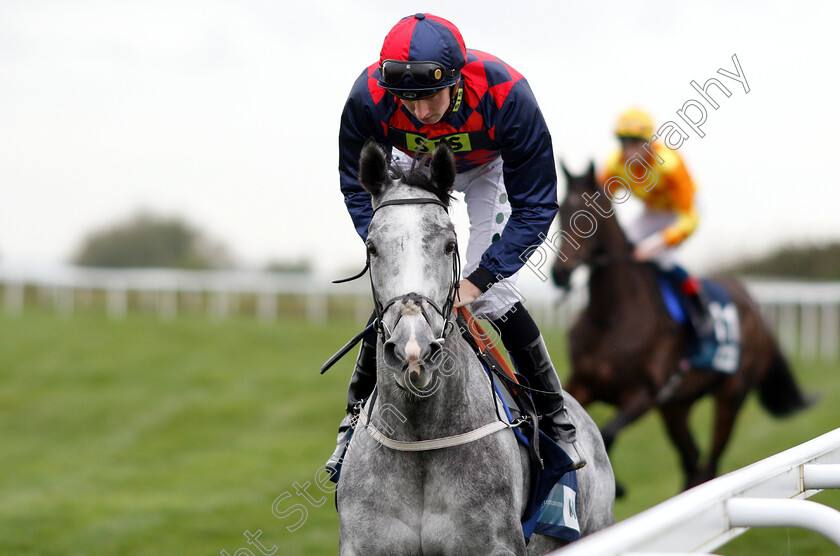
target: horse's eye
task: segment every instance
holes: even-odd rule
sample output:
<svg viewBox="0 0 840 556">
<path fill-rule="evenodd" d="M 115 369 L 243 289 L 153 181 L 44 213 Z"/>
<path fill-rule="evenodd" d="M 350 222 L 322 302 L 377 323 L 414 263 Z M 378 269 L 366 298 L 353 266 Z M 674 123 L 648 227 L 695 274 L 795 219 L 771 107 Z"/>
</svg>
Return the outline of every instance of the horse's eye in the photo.
<svg viewBox="0 0 840 556">
<path fill-rule="evenodd" d="M 375 247 L 372 243 L 368 243 L 367 245 L 367 249 L 368 253 L 372 256 L 376 256 L 377 255 L 377 251 Z"/>
<path fill-rule="evenodd" d="M 455 251 L 456 245 L 454 241 L 451 241 L 446 245 L 445 252 L 448 255 L 450 255 Z"/>
</svg>

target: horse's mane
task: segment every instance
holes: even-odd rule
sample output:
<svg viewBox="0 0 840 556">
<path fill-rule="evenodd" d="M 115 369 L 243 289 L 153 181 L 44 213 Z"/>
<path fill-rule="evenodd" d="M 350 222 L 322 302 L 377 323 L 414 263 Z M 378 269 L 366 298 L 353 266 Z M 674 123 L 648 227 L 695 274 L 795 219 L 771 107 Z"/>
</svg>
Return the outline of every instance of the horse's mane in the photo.
<svg viewBox="0 0 840 556">
<path fill-rule="evenodd" d="M 429 167 L 431 157 L 431 153 L 423 154 L 417 153 L 414 157 L 411 165 L 407 171 L 398 165 L 393 161 L 389 161 L 389 172 L 393 180 L 400 181 L 409 186 L 416 187 L 434 194 L 445 205 L 449 207 L 450 203 L 454 198 L 449 191 L 441 188 L 433 181 Z"/>
</svg>

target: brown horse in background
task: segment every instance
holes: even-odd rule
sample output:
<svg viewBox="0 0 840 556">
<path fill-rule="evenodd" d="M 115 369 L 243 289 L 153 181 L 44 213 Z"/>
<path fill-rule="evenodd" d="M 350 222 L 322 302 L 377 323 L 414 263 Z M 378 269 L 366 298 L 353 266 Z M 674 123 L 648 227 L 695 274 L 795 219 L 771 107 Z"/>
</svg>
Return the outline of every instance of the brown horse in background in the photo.
<svg viewBox="0 0 840 556">
<path fill-rule="evenodd" d="M 757 388 L 760 403 L 774 416 L 786 416 L 806 407 L 814 401 L 803 396 L 775 339 L 763 320 L 756 304 L 740 284 L 729 278 L 716 279 L 728 292 L 736 306 L 740 320 L 741 354 L 739 366 L 733 374 L 690 369 L 685 354 L 689 333 L 685 326 L 673 321 L 663 302 L 654 264 L 638 262 L 632 258 L 633 247 L 624 234 L 610 204 L 596 184 L 593 164 L 586 175 L 574 177 L 563 167 L 568 183 L 567 196 L 560 208 L 561 230 L 573 230 L 570 219 L 580 210 L 587 210 L 597 225 L 588 237 L 562 234 L 558 258 L 553 269 L 554 282 L 561 288 L 567 288 L 571 273 L 578 265 L 585 264 L 591 267 L 588 288 L 589 302 L 570 331 L 571 376 L 564 381 L 564 388 L 583 405 L 598 400 L 617 407 L 617 413 L 601 430 L 608 451 L 621 429 L 635 421 L 653 407 L 658 408 L 671 440 L 678 450 L 687 488 L 715 477 L 719 460 L 729 439 L 738 413 L 749 392 Z M 704 464 L 700 464 L 700 453 L 689 428 L 688 417 L 692 404 L 707 394 L 715 396 L 714 433 L 710 452 Z M 587 209 L 584 193 L 591 203 L 594 196 L 601 210 Z"/>
</svg>

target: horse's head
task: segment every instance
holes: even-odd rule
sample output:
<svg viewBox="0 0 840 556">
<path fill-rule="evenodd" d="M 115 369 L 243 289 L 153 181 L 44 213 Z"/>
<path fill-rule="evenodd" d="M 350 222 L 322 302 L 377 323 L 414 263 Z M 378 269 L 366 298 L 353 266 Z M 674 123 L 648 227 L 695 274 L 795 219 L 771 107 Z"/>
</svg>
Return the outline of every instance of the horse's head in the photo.
<svg viewBox="0 0 840 556">
<path fill-rule="evenodd" d="M 398 387 L 417 393 L 424 390 L 432 381 L 434 371 L 442 362 L 442 341 L 447 331 L 452 307 L 452 295 L 459 276 L 458 253 L 454 226 L 448 215 L 449 191 L 455 180 L 455 158 L 447 145 L 440 145 L 432 154 L 428 172 L 418 160 L 409 172 L 403 172 L 389 166 L 384 152 L 372 141 L 363 148 L 360 162 L 359 181 L 372 196 L 374 212 L 366 242 L 375 304 L 379 319 L 378 330 L 384 342 L 384 363 L 395 372 Z"/>
<path fill-rule="evenodd" d="M 560 227 L 560 242 L 558 246 L 559 255 L 552 269 L 552 276 L 557 287 L 568 288 L 572 271 L 580 265 L 588 263 L 601 248 L 597 228 L 601 219 L 600 214 L 590 208 L 594 198 L 598 195 L 598 190 L 595 172 L 594 162 L 591 162 L 585 174 L 577 176 L 571 174 L 561 160 L 561 167 L 567 182 L 567 191 L 566 196 L 559 209 Z"/>
</svg>

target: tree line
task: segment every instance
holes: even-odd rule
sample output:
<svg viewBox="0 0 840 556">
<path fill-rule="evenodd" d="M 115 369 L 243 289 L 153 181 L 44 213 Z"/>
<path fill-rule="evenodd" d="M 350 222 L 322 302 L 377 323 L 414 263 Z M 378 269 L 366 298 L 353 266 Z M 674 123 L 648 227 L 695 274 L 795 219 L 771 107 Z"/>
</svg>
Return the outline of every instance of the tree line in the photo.
<svg viewBox="0 0 840 556">
<path fill-rule="evenodd" d="M 786 278 L 814 279 L 827 280 L 840 280 L 840 241 L 821 245 L 787 245 L 775 250 L 767 255 L 730 266 L 724 269 L 724 274 L 772 276 Z"/>
<path fill-rule="evenodd" d="M 104 227 L 89 234 L 82 242 L 72 260 L 77 265 L 103 267 L 158 267 L 188 269 L 217 269 L 234 267 L 234 262 L 230 250 L 222 243 L 212 240 L 204 233 L 180 218 L 159 216 L 148 213 L 138 213 L 127 221 Z M 754 275 L 831 280 L 840 280 L 840 241 L 821 245 L 787 245 L 759 258 L 745 261 L 722 269 L 724 274 Z M 265 266 L 266 271 L 305 273 L 312 271 L 309 260 L 274 260 Z"/>
</svg>

